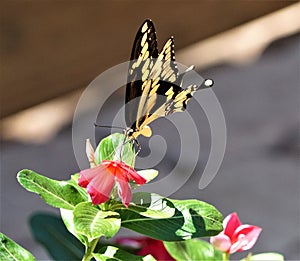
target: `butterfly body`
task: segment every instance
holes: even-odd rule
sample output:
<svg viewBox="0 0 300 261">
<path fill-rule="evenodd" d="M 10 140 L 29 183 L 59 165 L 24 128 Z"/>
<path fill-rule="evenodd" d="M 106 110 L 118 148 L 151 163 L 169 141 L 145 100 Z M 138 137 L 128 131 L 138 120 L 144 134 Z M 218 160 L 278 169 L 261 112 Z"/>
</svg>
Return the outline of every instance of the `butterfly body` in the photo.
<svg viewBox="0 0 300 261">
<path fill-rule="evenodd" d="M 164 45 L 160 53 L 158 51 L 156 33 L 152 21 L 148 19 L 142 25 L 138 31 L 133 46 L 131 56 L 131 60 L 128 72 L 128 79 L 126 87 L 125 110 L 126 125 L 130 126 L 126 132 L 128 138 L 134 140 L 140 135 L 150 137 L 152 133 L 151 129 L 148 125 L 157 118 L 166 116 L 176 112 L 180 112 L 186 109 L 187 102 L 200 87 L 200 84 L 193 84 L 184 89 L 181 86 L 183 74 L 179 75 L 177 66 L 175 62 L 174 43 L 173 37 L 169 38 Z M 205 87 L 211 87 L 212 81 L 211 84 L 205 84 Z"/>
</svg>

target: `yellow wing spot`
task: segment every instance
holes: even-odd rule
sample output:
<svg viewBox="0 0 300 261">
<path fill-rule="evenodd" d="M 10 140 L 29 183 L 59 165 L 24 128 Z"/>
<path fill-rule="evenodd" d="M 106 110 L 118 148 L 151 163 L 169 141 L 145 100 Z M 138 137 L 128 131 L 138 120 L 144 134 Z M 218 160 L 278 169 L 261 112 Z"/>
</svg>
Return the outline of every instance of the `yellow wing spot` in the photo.
<svg viewBox="0 0 300 261">
<path fill-rule="evenodd" d="M 146 89 L 145 88 L 145 87 L 148 88 L 149 88 L 151 84 L 151 80 L 147 80 L 143 82 L 142 86 L 142 90 Z"/>
<path fill-rule="evenodd" d="M 143 55 L 141 58 L 142 60 L 146 60 L 149 56 L 149 51 L 147 50 Z"/>
<path fill-rule="evenodd" d="M 167 95 L 167 100 L 173 99 L 172 98 L 174 94 L 173 87 L 172 87 L 164 94 Z"/>
<path fill-rule="evenodd" d="M 159 75 L 161 71 L 161 68 L 162 62 L 158 60 L 157 59 L 151 71 L 151 78 L 159 78 Z"/>
<path fill-rule="evenodd" d="M 159 83 L 158 85 L 156 85 L 153 87 L 152 88 L 150 92 L 150 95 L 152 95 L 156 93 L 158 88 L 160 85 Z M 153 84 L 152 83 L 152 85 L 153 85 Z"/>
<path fill-rule="evenodd" d="M 147 23 L 145 23 L 142 28 L 141 30 L 143 34 L 148 28 L 148 27 Z"/>
<path fill-rule="evenodd" d="M 141 51 L 140 56 L 143 57 L 145 53 L 148 49 L 148 43 L 146 42 L 143 46 Z"/>
<path fill-rule="evenodd" d="M 163 70 L 167 71 L 168 70 L 170 69 L 170 63 L 167 61 L 165 61 L 163 65 Z"/>
<path fill-rule="evenodd" d="M 132 67 L 133 71 L 136 67 L 137 69 L 140 64 L 142 60 L 140 57 L 136 60 L 137 61 L 133 63 Z"/>
<path fill-rule="evenodd" d="M 132 65 L 131 70 L 132 68 L 132 72 L 136 67 L 136 63 L 135 61 Z"/>
<path fill-rule="evenodd" d="M 145 46 L 144 45 L 146 42 L 147 38 L 147 34 L 144 34 L 141 41 L 141 46 Z"/>
<path fill-rule="evenodd" d="M 170 49 L 170 47 L 172 43 L 171 37 L 169 40 L 168 38 L 168 40 L 165 44 L 163 48 L 162 53 L 165 53 L 165 49 L 166 51 L 169 47 Z"/>
<path fill-rule="evenodd" d="M 144 81 L 148 79 L 149 74 L 149 70 L 144 70 L 146 71 L 143 71 L 142 77 L 142 81 Z"/>
<path fill-rule="evenodd" d="M 148 67 L 152 68 L 154 63 L 153 64 L 153 59 L 150 59 L 151 63 L 150 61 L 150 66 Z"/>
<path fill-rule="evenodd" d="M 152 84 L 154 86 L 158 84 L 159 86 L 158 81 L 159 83 L 159 78 L 154 78 L 156 79 L 152 78 L 153 81 Z"/>
<path fill-rule="evenodd" d="M 161 74 L 161 76 L 164 80 L 165 79 L 168 77 L 164 77 L 171 72 L 172 72 L 169 67 L 165 67 L 167 68 L 165 70 L 164 68 Z"/>
<path fill-rule="evenodd" d="M 159 61 L 164 60 L 164 52 L 162 51 L 159 55 L 157 59 L 157 60 L 161 60 Z"/>
<path fill-rule="evenodd" d="M 169 95 L 174 93 L 173 90 L 173 86 L 170 88 L 169 89 L 165 94 L 165 95 Z"/>
<path fill-rule="evenodd" d="M 175 109 L 182 108 L 183 107 L 183 103 L 181 100 L 180 102 L 176 102 L 174 106 Z"/>
<path fill-rule="evenodd" d="M 149 68 L 150 60 L 151 59 L 147 59 L 144 64 L 142 70 L 143 75 L 145 71 Z"/>
<path fill-rule="evenodd" d="M 169 70 L 166 74 L 165 79 L 167 79 L 172 75 L 173 71 L 171 70 Z"/>
<path fill-rule="evenodd" d="M 147 100 L 147 102 L 145 108 L 146 109 L 144 113 L 144 114 L 148 119 L 148 117 L 150 113 L 150 112 L 154 106 L 157 98 L 157 94 L 153 94 L 155 95 L 150 95 L 150 96 Z"/>
<path fill-rule="evenodd" d="M 172 53 L 168 52 L 165 57 L 166 60 L 170 60 L 171 56 L 171 54 Z"/>
<path fill-rule="evenodd" d="M 186 93 L 187 92 L 183 91 L 181 92 L 177 95 L 176 96 L 174 100 L 175 104 L 176 103 L 178 102 L 186 99 Z"/>
<path fill-rule="evenodd" d="M 176 80 L 176 76 L 173 74 L 169 79 L 170 82 L 175 82 Z"/>
</svg>

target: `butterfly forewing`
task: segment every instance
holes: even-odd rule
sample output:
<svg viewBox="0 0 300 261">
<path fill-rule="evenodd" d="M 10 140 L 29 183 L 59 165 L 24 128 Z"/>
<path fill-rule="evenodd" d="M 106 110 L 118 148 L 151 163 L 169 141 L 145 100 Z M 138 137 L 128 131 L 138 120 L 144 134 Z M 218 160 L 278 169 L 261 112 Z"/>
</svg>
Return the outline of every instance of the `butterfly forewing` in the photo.
<svg viewBox="0 0 300 261">
<path fill-rule="evenodd" d="M 142 70 L 146 63 L 150 57 L 157 58 L 158 56 L 156 33 L 154 26 L 151 20 L 146 20 L 139 29 L 135 38 L 132 50 L 131 56 L 131 60 L 129 68 L 128 77 L 126 88 L 126 92 L 125 103 L 126 103 L 125 110 L 125 114 L 126 122 L 127 126 L 131 126 L 135 123 L 137 114 L 138 106 L 138 102 L 134 100 L 142 95 L 142 87 L 143 83 L 142 78 Z"/>
</svg>

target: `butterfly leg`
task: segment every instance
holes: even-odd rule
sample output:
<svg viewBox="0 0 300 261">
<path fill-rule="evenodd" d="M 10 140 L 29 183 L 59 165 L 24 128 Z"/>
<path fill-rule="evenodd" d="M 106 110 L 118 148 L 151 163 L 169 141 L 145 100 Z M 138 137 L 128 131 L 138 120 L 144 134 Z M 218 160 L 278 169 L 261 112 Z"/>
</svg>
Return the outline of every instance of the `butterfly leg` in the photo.
<svg viewBox="0 0 300 261">
<path fill-rule="evenodd" d="M 135 139 L 134 142 L 136 142 L 137 148 L 136 157 L 138 155 L 141 150 L 141 145 L 137 139 Z"/>
</svg>

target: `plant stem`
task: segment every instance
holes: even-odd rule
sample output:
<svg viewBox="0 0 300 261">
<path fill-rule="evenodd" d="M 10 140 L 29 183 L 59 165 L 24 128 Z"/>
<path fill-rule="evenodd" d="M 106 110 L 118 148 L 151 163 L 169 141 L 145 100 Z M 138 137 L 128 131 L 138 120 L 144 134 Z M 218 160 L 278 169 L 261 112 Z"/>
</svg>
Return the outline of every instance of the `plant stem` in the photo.
<svg viewBox="0 0 300 261">
<path fill-rule="evenodd" d="M 86 249 L 85 254 L 82 259 L 82 261 L 90 261 L 93 256 L 94 255 L 92 255 L 95 248 L 98 242 L 99 238 L 95 239 L 88 243 L 90 244 L 86 246 Z"/>
<path fill-rule="evenodd" d="M 252 255 L 251 251 L 246 257 L 245 259 L 246 261 L 250 261 Z"/>
<path fill-rule="evenodd" d="M 228 253 L 223 253 L 223 261 L 229 261 L 229 258 L 230 254 Z"/>
</svg>

